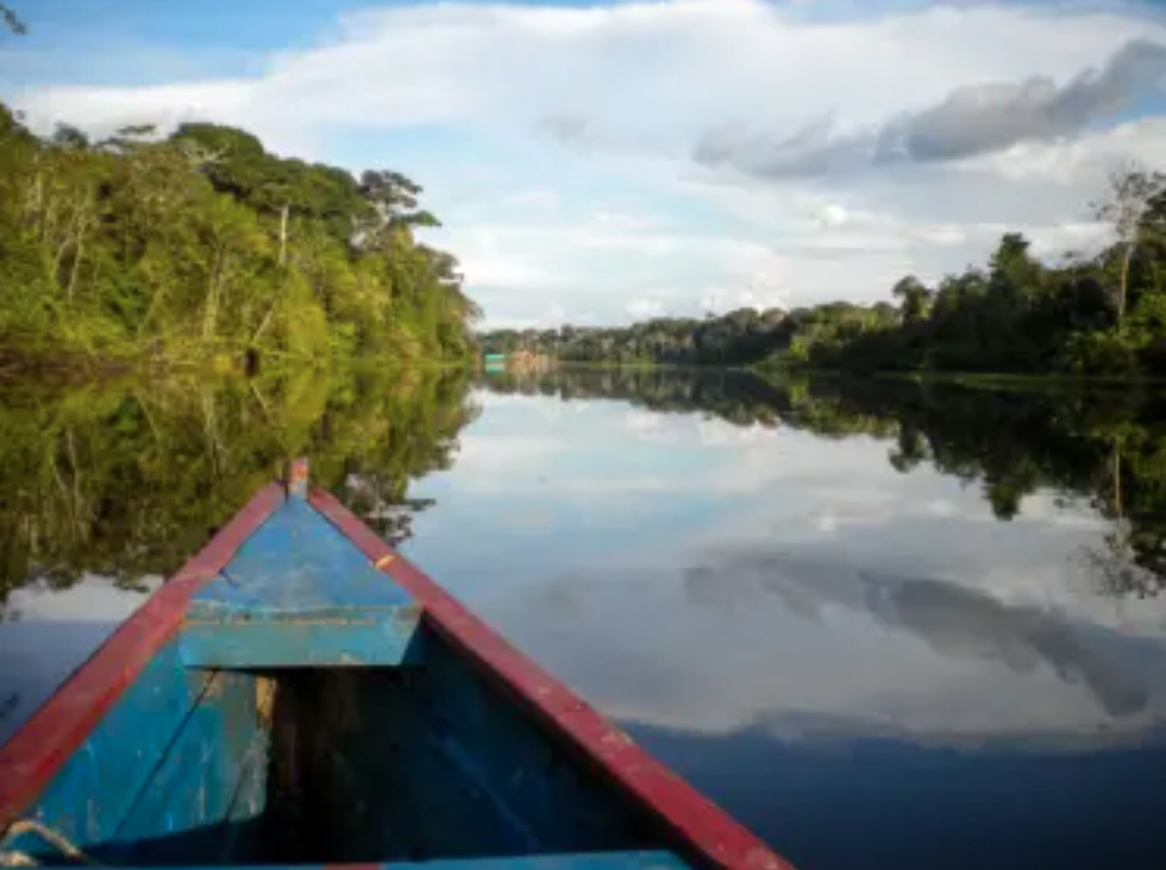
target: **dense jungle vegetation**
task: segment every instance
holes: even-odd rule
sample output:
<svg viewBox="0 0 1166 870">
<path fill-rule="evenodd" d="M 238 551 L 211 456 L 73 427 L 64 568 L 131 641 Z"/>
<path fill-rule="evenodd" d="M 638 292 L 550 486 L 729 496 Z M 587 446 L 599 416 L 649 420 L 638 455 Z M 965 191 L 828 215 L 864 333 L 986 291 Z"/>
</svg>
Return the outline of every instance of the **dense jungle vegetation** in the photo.
<svg viewBox="0 0 1166 870">
<path fill-rule="evenodd" d="M 986 265 L 970 267 L 929 286 L 912 275 L 903 278 L 890 290 L 897 303 L 883 302 L 869 306 L 838 302 L 789 311 L 741 309 L 718 317 L 657 319 L 621 328 L 565 327 L 545 330 L 497 330 L 480 336 L 486 352 L 536 351 L 565 361 L 584 362 L 800 366 L 857 371 L 958 371 L 1117 377 L 1166 376 L 1166 175 L 1128 167 L 1114 174 L 1107 195 L 1092 206 L 1095 217 L 1111 226 L 1114 241 L 1092 257 L 1068 253 L 1057 263 L 1044 262 L 1031 253 L 1029 240 L 1017 232 L 1004 235 Z"/>
<path fill-rule="evenodd" d="M 91 141 L 80 130 L 60 125 L 50 138 L 37 138 L 11 110 L 0 104 L 0 367 L 67 366 L 144 358 L 165 361 L 246 360 L 251 365 L 375 355 L 401 360 L 467 359 L 473 345 L 469 325 L 479 312 L 462 290 L 456 259 L 419 241 L 416 229 L 438 225 L 433 215 L 417 206 L 421 187 L 395 171 L 366 171 L 358 179 L 343 169 L 277 157 L 245 131 L 208 124 L 185 124 L 165 138 L 149 127 L 126 128 L 107 140 Z"/>
</svg>

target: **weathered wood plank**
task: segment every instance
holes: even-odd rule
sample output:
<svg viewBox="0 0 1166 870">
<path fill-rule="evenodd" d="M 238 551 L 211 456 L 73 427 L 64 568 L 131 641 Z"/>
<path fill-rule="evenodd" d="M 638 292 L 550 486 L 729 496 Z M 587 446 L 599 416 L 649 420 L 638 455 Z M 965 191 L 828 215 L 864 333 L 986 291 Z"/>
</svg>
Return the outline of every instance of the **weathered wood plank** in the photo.
<svg viewBox="0 0 1166 870">
<path fill-rule="evenodd" d="M 93 655 L 0 751 L 0 829 L 5 827 L 25 810 L 85 741 L 91 738 L 91 732 L 178 628 L 191 595 L 205 580 L 216 575 L 243 543 L 284 500 L 282 488 L 272 483 L 259 491 L 229 523 Z"/>
<path fill-rule="evenodd" d="M 258 720 L 256 678 L 246 675 L 219 672 L 211 675 L 201 698 L 184 723 L 110 843 L 102 850 L 105 863 L 181 863 L 192 854 L 221 854 L 228 843 L 231 825 L 255 819 L 262 813 L 262 804 L 251 819 L 241 819 L 243 808 L 236 808 L 234 821 L 230 818 L 237 792 L 248 777 L 254 775 L 253 762 L 266 759 L 267 733 Z M 198 838 L 197 848 L 190 838 L 195 831 Z"/>
<path fill-rule="evenodd" d="M 394 666 L 405 662 L 419 622 L 419 610 L 410 606 L 386 613 L 366 613 L 365 618 L 349 615 L 345 618 L 333 616 L 312 620 L 287 618 L 269 621 L 186 622 L 181 639 L 181 655 L 184 665 L 193 668 L 248 668 Z M 411 654 L 410 663 L 417 660 Z"/>
<path fill-rule="evenodd" d="M 388 610 L 413 604 L 412 598 L 371 564 L 360 551 L 302 499 L 290 499 L 243 545 L 219 575 L 192 597 L 187 615 L 193 621 L 245 619 L 286 619 L 305 615 L 336 616 L 373 609 Z"/>
<path fill-rule="evenodd" d="M 316 666 L 387 666 L 401 664 L 415 634 L 420 614 L 410 596 L 371 564 L 353 544 L 301 498 L 290 498 L 238 552 L 217 578 L 206 584 L 192 599 L 181 638 L 182 660 L 192 668 L 270 668 Z"/>
<path fill-rule="evenodd" d="M 256 712 L 255 678 L 245 675 L 192 672 L 181 665 L 175 641 L 162 648 L 62 768 L 26 815 L 105 863 L 123 863 L 138 859 L 142 850 L 189 849 L 191 844 L 171 839 L 176 833 L 197 829 L 207 831 L 225 823 L 243 779 L 245 762 L 256 742 L 266 740 Z M 6 841 L 5 848 L 26 853 L 47 864 L 62 863 L 64 857 L 33 832 Z"/>
</svg>

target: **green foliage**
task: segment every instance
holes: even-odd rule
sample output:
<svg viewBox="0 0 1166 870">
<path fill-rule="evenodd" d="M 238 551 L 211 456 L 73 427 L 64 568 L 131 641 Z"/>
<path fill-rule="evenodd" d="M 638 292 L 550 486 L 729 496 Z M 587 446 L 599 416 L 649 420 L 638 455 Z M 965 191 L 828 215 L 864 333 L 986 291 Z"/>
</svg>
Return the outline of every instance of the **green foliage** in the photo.
<svg viewBox="0 0 1166 870">
<path fill-rule="evenodd" d="M 536 352 L 566 361 L 591 362 L 743 365 L 758 361 L 777 343 L 788 340 L 785 312 L 775 309 L 759 312 L 749 309 L 741 309 L 722 316 L 703 319 L 679 318 L 661 318 L 623 328 L 588 328 L 568 326 L 546 330 L 498 330 L 478 335 L 478 344 L 487 353 L 511 353 L 519 350 Z"/>
<path fill-rule="evenodd" d="M 537 373 L 508 372 L 487 377 L 484 385 L 494 393 L 557 396 L 567 399 L 615 398 L 658 413 L 686 413 L 701 412 L 741 426 L 758 425 L 772 429 L 778 425 L 780 409 L 789 405 L 781 390 L 762 379 L 741 374 L 658 367 L 618 367 L 564 366 Z"/>
<path fill-rule="evenodd" d="M 900 280 L 892 289 L 892 295 L 901 300 L 901 312 L 904 323 L 910 325 L 916 325 L 926 320 L 934 295 L 931 290 L 927 288 L 914 276 L 907 276 Z"/>
<path fill-rule="evenodd" d="M 1073 374 L 1129 377 L 1136 372 L 1136 359 L 1130 348 L 1127 338 L 1115 332 L 1072 333 L 1066 340 L 1059 361 L 1059 368 Z"/>
<path fill-rule="evenodd" d="M 332 357 L 389 353 L 400 359 L 466 359 L 473 346 L 469 325 L 479 312 L 463 292 L 454 257 L 418 242 L 414 228 L 436 225 L 434 217 L 416 207 L 421 188 L 397 172 L 366 172 L 359 182 L 346 170 L 269 155 L 256 137 L 236 129 L 208 124 L 186 124 L 164 139 L 151 127 L 130 127 L 95 145 L 78 129 L 61 124 L 47 141 L 36 139 L 7 108 L 0 105 L 0 341 L 8 361 L 142 356 L 179 360 L 324 360 Z"/>
</svg>

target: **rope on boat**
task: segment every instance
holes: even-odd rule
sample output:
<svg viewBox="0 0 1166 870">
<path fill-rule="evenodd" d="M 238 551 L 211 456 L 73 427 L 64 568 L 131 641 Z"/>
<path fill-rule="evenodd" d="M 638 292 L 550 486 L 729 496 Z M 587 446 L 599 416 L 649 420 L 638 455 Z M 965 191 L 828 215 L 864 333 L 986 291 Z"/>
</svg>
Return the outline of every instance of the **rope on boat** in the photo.
<svg viewBox="0 0 1166 870">
<path fill-rule="evenodd" d="M 72 861 L 93 867 L 102 868 L 106 866 L 87 854 L 59 832 L 36 821 L 27 819 L 14 822 L 5 832 L 4 841 L 11 840 L 23 834 L 35 835 Z M 0 866 L 9 867 L 39 867 L 41 862 L 24 852 L 13 850 L 0 851 Z"/>
</svg>

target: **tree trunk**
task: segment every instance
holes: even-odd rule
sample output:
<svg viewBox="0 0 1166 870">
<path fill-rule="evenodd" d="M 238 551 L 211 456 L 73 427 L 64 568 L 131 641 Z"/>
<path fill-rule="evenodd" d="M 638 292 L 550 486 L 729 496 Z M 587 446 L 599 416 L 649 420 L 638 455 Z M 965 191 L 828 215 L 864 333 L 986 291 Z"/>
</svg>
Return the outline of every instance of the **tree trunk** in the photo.
<svg viewBox="0 0 1166 870">
<path fill-rule="evenodd" d="M 278 261 L 280 267 L 285 266 L 289 213 L 289 205 L 285 204 L 281 211 L 279 260 Z"/>
<path fill-rule="evenodd" d="M 152 295 L 150 302 L 146 312 L 139 324 L 136 333 L 141 338 L 158 304 L 165 294 L 165 287 L 157 289 Z"/>
<path fill-rule="evenodd" d="M 84 234 L 86 218 L 84 206 L 76 206 L 73 210 L 72 218 L 64 230 L 58 243 L 52 269 L 53 279 L 60 288 L 66 290 L 68 301 L 72 303 L 72 276 L 67 284 L 63 274 L 66 255 L 71 247 L 76 251 Z"/>
<path fill-rule="evenodd" d="M 32 226 L 39 238 L 41 217 L 43 210 L 43 175 L 39 167 L 39 157 L 37 163 L 37 170 L 29 201 L 26 218 L 28 225 Z"/>
<path fill-rule="evenodd" d="M 80 224 L 76 241 L 76 247 L 67 290 L 67 298 L 70 306 L 73 302 L 81 264 L 84 254 L 84 241 L 88 223 L 87 219 L 83 217 Z"/>
<path fill-rule="evenodd" d="M 61 285 L 62 267 L 64 262 L 64 258 L 73 240 L 67 237 L 58 244 L 56 253 L 53 260 L 52 276 L 55 283 L 59 286 Z"/>
<path fill-rule="evenodd" d="M 1132 258 L 1135 248 L 1135 243 L 1131 241 L 1126 244 L 1120 276 L 1120 283 L 1118 305 L 1118 324 L 1121 325 L 1124 319 L 1127 301 L 1128 281 Z"/>
<path fill-rule="evenodd" d="M 201 394 L 201 404 L 204 422 L 204 431 L 207 441 L 211 458 L 212 467 L 216 478 L 221 477 L 221 457 L 225 453 L 217 433 L 214 397 L 205 389 Z"/>
<path fill-rule="evenodd" d="M 278 298 L 269 308 L 262 321 L 259 327 L 253 335 L 250 342 L 252 345 L 256 344 L 266 330 L 271 321 L 279 302 Z"/>
<path fill-rule="evenodd" d="M 1122 491 L 1122 478 L 1121 455 L 1119 443 L 1115 438 L 1112 449 L 1112 497 L 1115 511 L 1118 519 L 1122 519 L 1124 515 Z"/>
<path fill-rule="evenodd" d="M 44 207 L 41 218 L 40 237 L 42 241 L 49 242 L 53 235 L 56 224 L 56 204 L 54 199 L 50 198 Z"/>
<path fill-rule="evenodd" d="M 213 338 L 217 317 L 218 295 L 223 256 L 222 249 L 218 248 L 216 252 L 209 282 L 206 308 L 203 327 L 203 342 L 208 342 Z"/>
</svg>

